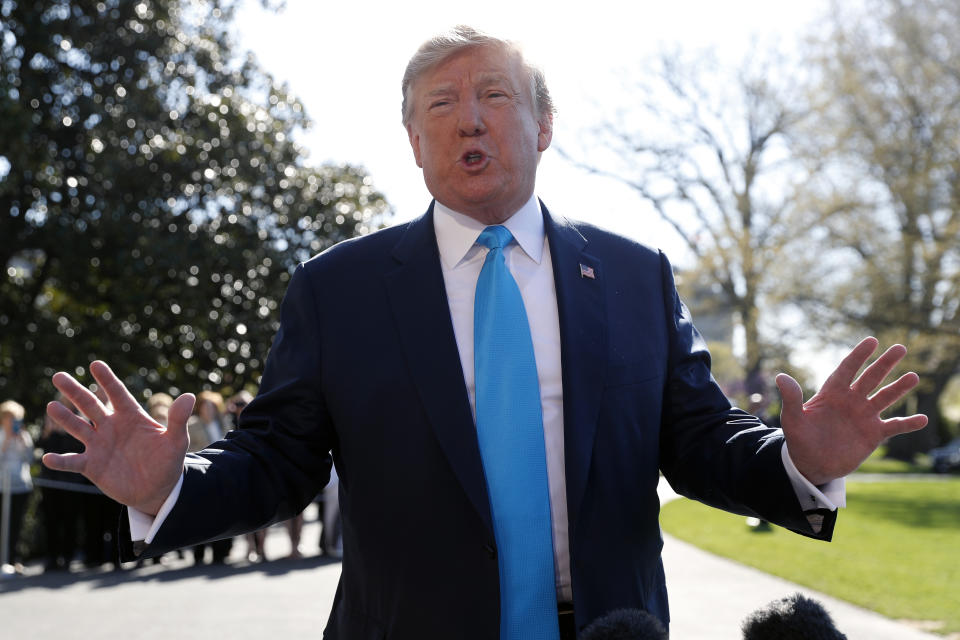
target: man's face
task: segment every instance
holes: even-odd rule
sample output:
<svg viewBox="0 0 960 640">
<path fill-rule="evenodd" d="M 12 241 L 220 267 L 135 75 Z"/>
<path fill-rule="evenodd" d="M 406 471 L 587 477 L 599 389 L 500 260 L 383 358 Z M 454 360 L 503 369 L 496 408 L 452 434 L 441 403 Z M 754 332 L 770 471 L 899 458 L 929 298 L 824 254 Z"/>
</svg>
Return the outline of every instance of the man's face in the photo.
<svg viewBox="0 0 960 640">
<path fill-rule="evenodd" d="M 427 188 L 438 201 L 450 208 L 488 224 L 500 223 L 524 205 L 533 193 L 539 153 L 547 149 L 553 136 L 551 115 L 538 116 L 533 101 L 531 82 L 516 56 L 496 47 L 478 46 L 457 53 L 423 74 L 411 87 L 412 115 L 407 130 L 417 164 L 422 167 Z"/>
</svg>

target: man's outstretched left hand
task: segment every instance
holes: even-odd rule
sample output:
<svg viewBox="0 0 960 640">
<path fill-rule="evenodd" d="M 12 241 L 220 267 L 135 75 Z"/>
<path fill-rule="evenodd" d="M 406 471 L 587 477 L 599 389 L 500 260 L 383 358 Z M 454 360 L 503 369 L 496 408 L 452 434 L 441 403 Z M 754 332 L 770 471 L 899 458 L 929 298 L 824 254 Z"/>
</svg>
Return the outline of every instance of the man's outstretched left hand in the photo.
<svg viewBox="0 0 960 640">
<path fill-rule="evenodd" d="M 878 347 L 878 340 L 868 336 L 852 350 L 828 378 L 818 393 L 804 404 L 800 384 L 788 375 L 781 373 L 775 378 L 783 400 L 781 421 L 790 457 L 800 473 L 816 486 L 850 474 L 884 441 L 891 436 L 924 428 L 928 421 L 927 416 L 921 414 L 883 419 L 880 414 L 903 397 L 919 383 L 919 377 L 912 372 L 877 390 L 880 385 L 907 352 L 903 345 L 893 345 L 856 377 L 857 373 Z"/>
</svg>

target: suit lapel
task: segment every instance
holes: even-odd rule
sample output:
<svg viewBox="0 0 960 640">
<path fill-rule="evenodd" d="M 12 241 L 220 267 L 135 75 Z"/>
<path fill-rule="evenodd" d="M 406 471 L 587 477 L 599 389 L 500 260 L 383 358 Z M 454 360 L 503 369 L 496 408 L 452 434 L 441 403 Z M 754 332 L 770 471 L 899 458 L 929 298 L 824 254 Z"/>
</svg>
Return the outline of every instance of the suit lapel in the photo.
<svg viewBox="0 0 960 640">
<path fill-rule="evenodd" d="M 433 225 L 433 207 L 432 203 L 426 214 L 411 223 L 394 250 L 393 256 L 399 265 L 385 276 L 391 306 L 408 366 L 429 420 L 439 442 L 468 497 L 492 533 L 492 523 L 486 486 L 475 428 L 470 408 L 447 299 Z"/>
<path fill-rule="evenodd" d="M 569 519 L 572 538 L 587 482 L 606 371 L 607 351 L 607 326 L 602 265 L 599 259 L 587 253 L 587 241 L 580 232 L 564 219 L 554 220 L 541 202 L 554 271 L 560 327 L 564 420 L 565 467 Z"/>
<path fill-rule="evenodd" d="M 392 255 L 399 265 L 385 276 L 390 303 L 410 371 L 438 441 L 473 506 L 492 533 L 492 523 L 483 469 L 451 320 L 433 226 L 433 205 L 424 216 L 410 223 Z M 587 483 L 604 381 L 607 346 L 607 325 L 601 260 L 586 252 L 587 240 L 565 219 L 554 220 L 541 202 L 554 272 L 560 326 L 564 416 L 565 463 L 569 518 L 572 534 Z"/>
</svg>

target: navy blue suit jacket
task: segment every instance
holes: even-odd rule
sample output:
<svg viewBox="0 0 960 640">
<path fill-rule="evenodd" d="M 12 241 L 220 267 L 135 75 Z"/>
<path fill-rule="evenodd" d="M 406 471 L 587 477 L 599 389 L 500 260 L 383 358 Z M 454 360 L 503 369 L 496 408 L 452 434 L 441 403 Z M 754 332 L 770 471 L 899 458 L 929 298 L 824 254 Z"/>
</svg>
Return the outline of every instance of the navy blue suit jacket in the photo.
<svg viewBox="0 0 960 640">
<path fill-rule="evenodd" d="M 498 568 L 483 469 L 448 307 L 430 208 L 423 218 L 336 246 L 297 268 L 281 308 L 281 326 L 273 344 L 257 398 L 244 410 L 239 429 L 213 449 L 188 457 L 182 494 L 147 554 L 253 529 L 297 514 L 326 483 L 332 458 L 339 472 L 344 544 L 342 576 L 325 637 L 345 639 L 497 638 L 498 631 Z M 829 538 L 833 520 L 815 535 L 801 510 L 780 461 L 782 433 L 731 407 L 710 376 L 708 351 L 675 292 L 670 264 L 661 253 L 589 225 L 554 218 L 543 208 L 557 291 L 561 338 L 566 478 L 572 583 L 578 627 L 617 607 L 642 607 L 668 622 L 656 489 L 660 470 L 678 492 L 735 513 L 757 515 L 806 535 Z M 595 278 L 582 277 L 581 265 L 592 268 Z"/>
</svg>

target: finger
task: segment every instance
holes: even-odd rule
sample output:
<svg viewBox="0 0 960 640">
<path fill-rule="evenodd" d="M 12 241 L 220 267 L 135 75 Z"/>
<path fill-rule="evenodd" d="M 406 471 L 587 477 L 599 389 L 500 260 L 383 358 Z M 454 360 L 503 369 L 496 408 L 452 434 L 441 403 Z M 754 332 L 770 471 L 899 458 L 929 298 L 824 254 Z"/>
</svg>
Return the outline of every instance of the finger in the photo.
<svg viewBox="0 0 960 640">
<path fill-rule="evenodd" d="M 138 402 L 105 362 L 101 361 L 95 361 L 90 364 L 91 373 L 104 392 L 115 409 L 124 409 L 130 411 L 138 411 L 140 407 Z"/>
<path fill-rule="evenodd" d="M 91 386 L 91 390 L 104 406 L 108 407 L 112 404 L 109 399 L 102 386 L 98 384 Z"/>
<path fill-rule="evenodd" d="M 890 373 L 905 355 L 907 350 L 903 345 L 895 344 L 889 348 L 876 360 L 866 368 L 853 384 L 851 388 L 855 391 L 866 395 L 872 392 Z"/>
<path fill-rule="evenodd" d="M 918 414 L 907 417 L 901 417 L 891 418 L 883 421 L 884 431 L 884 438 L 888 438 L 900 434 L 920 430 L 928 424 L 928 417 L 923 414 Z"/>
<path fill-rule="evenodd" d="M 89 422 L 81 418 L 58 402 L 50 402 L 47 406 L 47 415 L 66 430 L 70 434 L 81 442 L 86 445 L 95 431 Z"/>
<path fill-rule="evenodd" d="M 824 387 L 831 386 L 840 386 L 843 388 L 849 388 L 855 376 L 863 365 L 876 349 L 878 342 L 876 338 L 868 337 L 861 341 L 841 362 L 824 383 Z"/>
<path fill-rule="evenodd" d="M 798 423 L 802 420 L 803 406 L 803 393 L 800 384 L 793 378 L 785 373 L 781 373 L 776 377 L 776 381 L 782 400 L 781 423 L 793 425 Z"/>
<path fill-rule="evenodd" d="M 85 467 L 86 462 L 86 458 L 85 454 L 77 453 L 60 454 L 52 453 L 47 453 L 42 456 L 42 461 L 44 465 L 53 470 L 77 473 L 82 473 Z"/>
<path fill-rule="evenodd" d="M 869 399 L 871 404 L 876 408 L 878 414 L 901 399 L 919 383 L 919 378 L 916 373 L 910 372 L 902 376 L 894 382 L 886 386 L 881 389 Z"/>
<path fill-rule="evenodd" d="M 95 423 L 101 421 L 106 415 L 106 409 L 91 391 L 82 386 L 69 374 L 62 372 L 58 372 L 51 378 L 55 387 L 68 399 L 88 418 Z"/>
<path fill-rule="evenodd" d="M 195 403 L 195 396 L 189 393 L 185 393 L 177 398 L 171 406 L 168 413 L 168 429 L 174 437 L 178 437 L 186 433 L 186 424 L 193 411 Z"/>
</svg>

